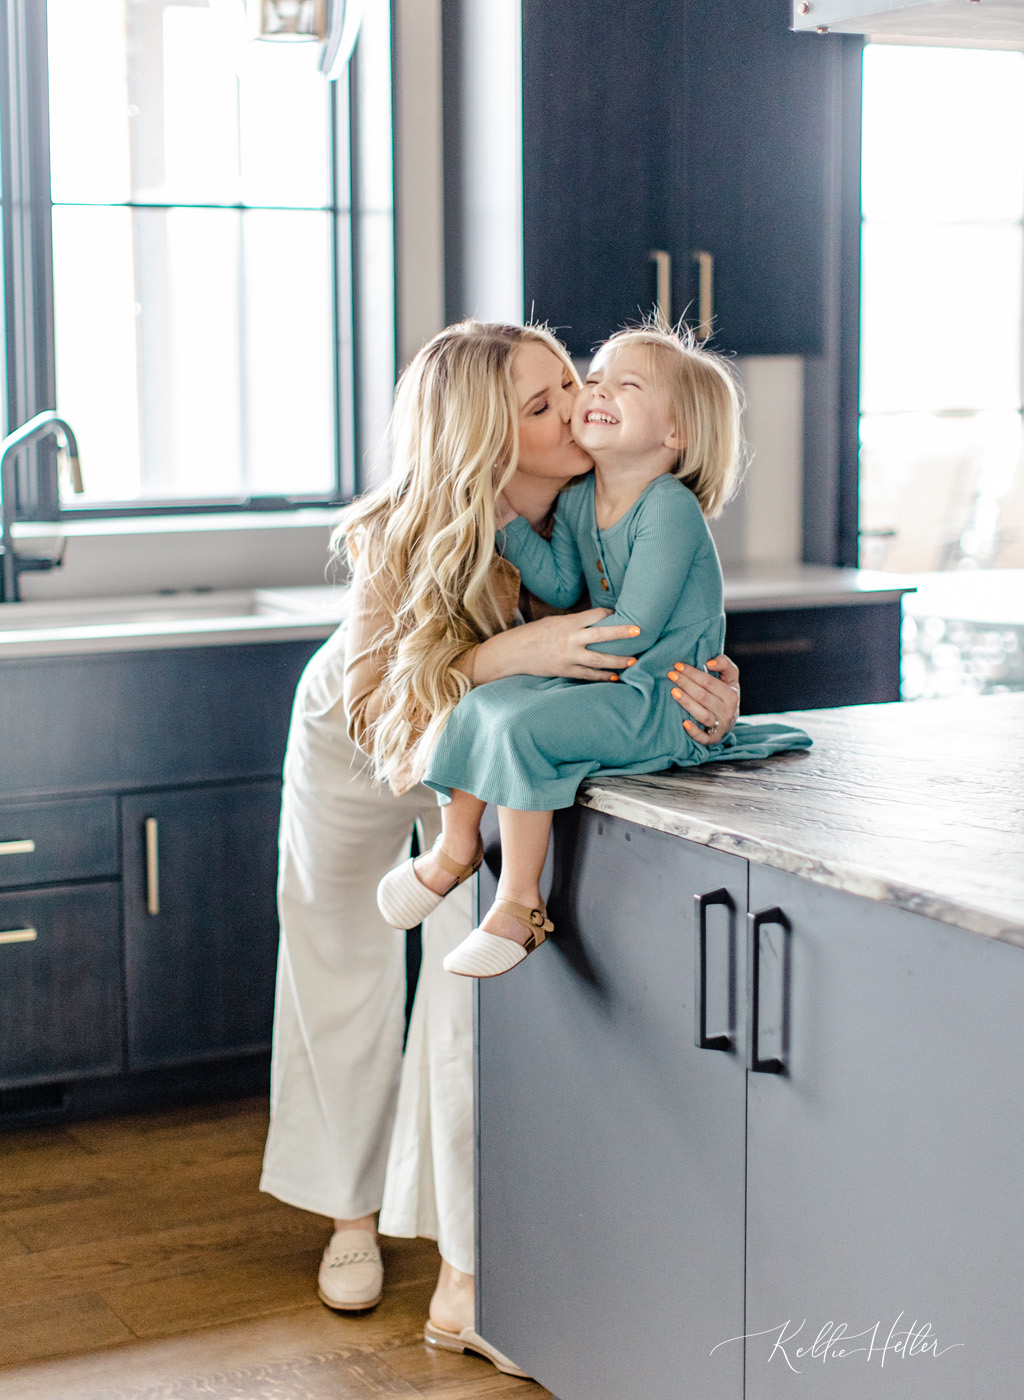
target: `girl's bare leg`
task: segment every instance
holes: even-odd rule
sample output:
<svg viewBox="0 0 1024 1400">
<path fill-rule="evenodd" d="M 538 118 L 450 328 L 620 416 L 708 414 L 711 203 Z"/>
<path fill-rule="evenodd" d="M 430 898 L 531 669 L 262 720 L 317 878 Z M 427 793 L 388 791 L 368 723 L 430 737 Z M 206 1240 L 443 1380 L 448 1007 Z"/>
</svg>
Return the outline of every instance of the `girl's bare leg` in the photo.
<svg viewBox="0 0 1024 1400">
<path fill-rule="evenodd" d="M 478 848 L 480 822 L 486 804 L 467 792 L 453 789 L 450 802 L 441 808 L 442 837 L 441 844 L 445 853 L 454 861 L 464 865 L 473 860 Z M 426 887 L 438 894 L 445 894 L 452 887 L 452 875 L 438 864 L 431 849 L 414 862 L 415 875 Z"/>
<path fill-rule="evenodd" d="M 502 852 L 502 868 L 497 889 L 497 898 L 511 900 L 530 909 L 541 907 L 540 879 L 549 844 L 552 821 L 552 812 L 520 811 L 499 807 L 498 812 Z M 514 917 L 492 907 L 481 921 L 481 928 L 524 945 L 531 932 Z"/>
</svg>

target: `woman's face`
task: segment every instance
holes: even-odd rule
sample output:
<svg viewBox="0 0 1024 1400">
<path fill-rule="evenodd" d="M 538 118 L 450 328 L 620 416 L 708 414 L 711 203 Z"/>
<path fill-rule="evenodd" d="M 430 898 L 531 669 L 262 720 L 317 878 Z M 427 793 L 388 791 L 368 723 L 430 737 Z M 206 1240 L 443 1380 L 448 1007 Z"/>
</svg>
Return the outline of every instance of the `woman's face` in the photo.
<svg viewBox="0 0 1024 1400">
<path fill-rule="evenodd" d="M 593 462 L 573 439 L 570 426 L 573 405 L 578 391 L 576 383 L 560 359 L 541 342 L 527 340 L 516 352 L 511 366 L 518 407 L 519 455 L 517 474 L 553 480 L 564 481 L 591 469 Z"/>
</svg>

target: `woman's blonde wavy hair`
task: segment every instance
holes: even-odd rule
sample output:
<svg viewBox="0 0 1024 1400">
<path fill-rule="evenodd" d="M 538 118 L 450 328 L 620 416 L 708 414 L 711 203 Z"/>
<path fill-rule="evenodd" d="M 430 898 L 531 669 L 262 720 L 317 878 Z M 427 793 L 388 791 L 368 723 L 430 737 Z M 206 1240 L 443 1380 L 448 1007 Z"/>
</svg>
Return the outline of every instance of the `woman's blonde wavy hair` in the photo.
<svg viewBox="0 0 1024 1400">
<path fill-rule="evenodd" d="M 619 331 L 601 346 L 602 353 L 636 347 L 646 355 L 654 386 L 667 395 L 679 435 L 686 444 L 672 472 L 694 492 L 705 517 L 717 517 L 740 483 L 746 456 L 741 427 L 743 400 L 732 368 L 722 356 L 704 348 L 685 325 L 674 330 L 655 317 L 640 326 Z"/>
<path fill-rule="evenodd" d="M 515 473 L 518 462 L 518 402 L 512 376 L 514 356 L 522 344 L 539 343 L 556 355 L 576 383 L 579 379 L 564 347 L 544 328 L 464 321 L 440 332 L 419 351 L 399 379 L 388 437 L 391 465 L 389 480 L 345 509 L 331 545 L 354 565 L 361 560 L 367 584 L 376 587 L 389 619 L 377 643 L 387 660 L 384 710 L 373 728 L 373 756 L 378 777 L 392 778 L 413 750 L 413 771 L 419 775 L 447 716 L 472 683 L 454 664 L 474 645 L 508 626 L 493 588 L 494 499 Z"/>
</svg>

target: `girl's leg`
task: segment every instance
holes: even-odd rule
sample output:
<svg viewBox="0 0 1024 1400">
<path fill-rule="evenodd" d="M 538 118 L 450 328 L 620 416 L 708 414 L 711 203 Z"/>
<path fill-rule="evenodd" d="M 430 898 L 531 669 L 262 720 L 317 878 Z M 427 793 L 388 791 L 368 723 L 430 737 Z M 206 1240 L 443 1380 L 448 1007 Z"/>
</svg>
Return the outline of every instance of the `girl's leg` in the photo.
<svg viewBox="0 0 1024 1400">
<path fill-rule="evenodd" d="M 467 792 L 452 789 L 451 800 L 441 808 L 442 837 L 441 846 L 447 856 L 460 864 L 467 864 L 472 861 L 478 850 L 480 821 L 486 804 Z M 434 853 L 431 849 L 418 858 L 414 864 L 415 874 L 422 884 L 437 894 L 446 894 L 452 885 L 452 875 L 437 862 Z"/>
<path fill-rule="evenodd" d="M 502 852 L 502 867 L 497 889 L 497 899 L 507 899 L 531 909 L 541 908 L 540 880 L 548 848 L 552 823 L 552 812 L 520 811 L 499 806 L 498 813 Z M 481 928 L 524 945 L 531 931 L 512 915 L 492 907 L 481 922 Z"/>
</svg>

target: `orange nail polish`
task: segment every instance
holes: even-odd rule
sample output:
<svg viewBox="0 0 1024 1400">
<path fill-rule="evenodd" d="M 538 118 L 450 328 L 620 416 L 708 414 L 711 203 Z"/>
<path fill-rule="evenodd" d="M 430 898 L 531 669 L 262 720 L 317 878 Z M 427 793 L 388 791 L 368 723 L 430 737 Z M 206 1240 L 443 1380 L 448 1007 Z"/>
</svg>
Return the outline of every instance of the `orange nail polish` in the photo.
<svg viewBox="0 0 1024 1400">
<path fill-rule="evenodd" d="M 682 700 L 682 692 L 675 687 L 671 692 L 672 697 L 678 700 Z M 689 721 L 684 721 L 684 726 L 689 727 L 690 723 Z"/>
<path fill-rule="evenodd" d="M 681 678 L 674 670 L 667 673 L 668 678 L 673 681 L 677 681 Z"/>
<path fill-rule="evenodd" d="M 609 677 L 610 681 L 619 681 L 619 675 L 615 673 L 611 673 Z"/>
<path fill-rule="evenodd" d="M 633 666 L 636 662 L 636 658 L 631 658 L 627 660 L 626 665 L 627 668 Z"/>
<path fill-rule="evenodd" d="M 638 626 L 634 626 L 629 631 L 628 635 L 632 636 L 636 636 L 640 635 L 641 630 Z"/>
</svg>

